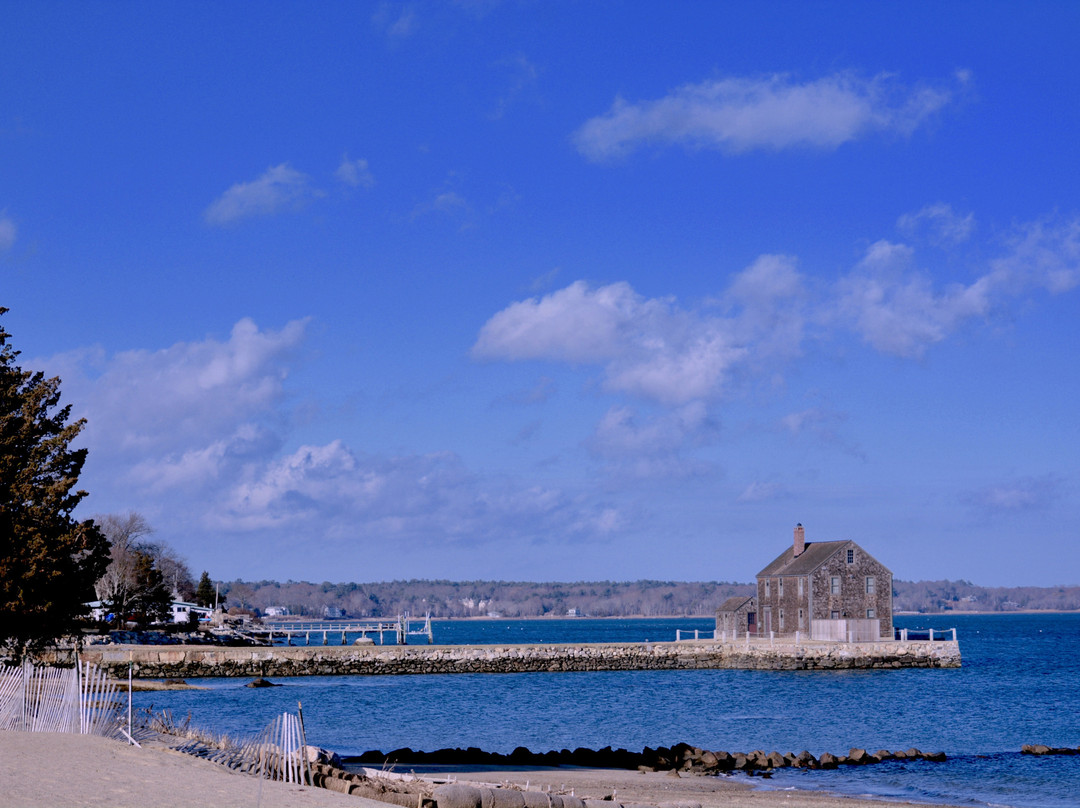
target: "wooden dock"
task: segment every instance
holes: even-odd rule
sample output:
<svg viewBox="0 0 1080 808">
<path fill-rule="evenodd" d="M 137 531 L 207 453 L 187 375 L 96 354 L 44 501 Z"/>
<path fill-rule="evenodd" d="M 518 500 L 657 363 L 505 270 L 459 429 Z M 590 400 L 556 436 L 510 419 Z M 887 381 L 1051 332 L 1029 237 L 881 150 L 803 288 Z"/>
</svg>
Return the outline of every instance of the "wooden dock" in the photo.
<svg viewBox="0 0 1080 808">
<path fill-rule="evenodd" d="M 232 629 L 232 633 L 239 634 L 254 644 L 263 646 L 284 645 L 320 646 L 364 644 L 363 640 L 373 636 L 380 645 L 385 645 L 387 635 L 391 636 L 398 645 L 407 645 L 409 636 L 421 636 L 427 639 L 428 645 L 434 643 L 430 614 L 422 621 L 413 621 L 407 613 L 392 621 L 380 620 L 303 620 L 275 619 L 265 620 L 262 624 L 246 626 Z"/>
</svg>

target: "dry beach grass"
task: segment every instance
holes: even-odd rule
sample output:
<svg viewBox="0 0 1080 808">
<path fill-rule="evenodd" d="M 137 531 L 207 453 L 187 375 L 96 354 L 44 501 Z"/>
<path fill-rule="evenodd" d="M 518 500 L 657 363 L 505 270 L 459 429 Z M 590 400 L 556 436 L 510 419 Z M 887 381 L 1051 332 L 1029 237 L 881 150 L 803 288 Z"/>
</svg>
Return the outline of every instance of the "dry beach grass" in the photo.
<svg viewBox="0 0 1080 808">
<path fill-rule="evenodd" d="M 238 774 L 213 763 L 151 745 L 140 749 L 94 736 L 0 731 L 0 808 L 42 808 L 62 805 L 83 808 L 191 808 L 212 805 L 216 808 L 317 808 L 321 806 L 358 806 L 365 808 L 386 808 L 386 804 L 317 788 L 262 781 L 248 775 Z M 573 789 L 577 796 L 600 798 L 616 794 L 616 803 L 643 803 L 696 802 L 704 808 L 881 808 L 882 803 L 807 792 L 759 792 L 726 778 L 675 776 L 658 773 L 560 768 L 554 769 L 456 771 L 458 781 L 503 783 Z"/>
</svg>

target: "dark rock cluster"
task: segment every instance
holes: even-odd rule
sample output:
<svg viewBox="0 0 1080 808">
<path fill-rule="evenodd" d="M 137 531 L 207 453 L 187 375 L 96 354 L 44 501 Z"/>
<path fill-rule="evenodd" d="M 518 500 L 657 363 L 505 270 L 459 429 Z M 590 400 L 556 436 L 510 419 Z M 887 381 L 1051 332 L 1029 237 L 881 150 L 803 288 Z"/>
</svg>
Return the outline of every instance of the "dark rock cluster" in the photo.
<svg viewBox="0 0 1080 808">
<path fill-rule="evenodd" d="M 1065 747 L 1052 747 L 1040 744 L 1024 744 L 1021 749 L 1022 754 L 1041 756 L 1052 755 L 1080 755 L 1080 747 L 1075 748 Z"/>
<path fill-rule="evenodd" d="M 606 747 L 597 751 L 583 748 L 536 753 L 521 746 L 508 755 L 483 751 L 477 748 L 440 750 L 425 752 L 405 748 L 386 753 L 379 751 L 369 751 L 360 756 L 347 759 L 346 763 L 375 766 L 410 764 L 521 766 L 567 766 L 655 771 L 676 771 L 694 774 L 711 774 L 740 771 L 763 771 L 788 767 L 815 769 L 830 769 L 851 765 L 866 765 L 892 760 L 921 760 L 939 762 L 947 759 L 944 752 L 928 754 L 914 748 L 902 751 L 880 750 L 872 753 L 862 749 L 851 749 L 847 755 L 834 755 L 827 752 L 817 757 L 806 751 L 784 754 L 759 750 L 747 753 L 703 750 L 684 743 L 672 747 L 646 748 L 640 753 Z"/>
</svg>

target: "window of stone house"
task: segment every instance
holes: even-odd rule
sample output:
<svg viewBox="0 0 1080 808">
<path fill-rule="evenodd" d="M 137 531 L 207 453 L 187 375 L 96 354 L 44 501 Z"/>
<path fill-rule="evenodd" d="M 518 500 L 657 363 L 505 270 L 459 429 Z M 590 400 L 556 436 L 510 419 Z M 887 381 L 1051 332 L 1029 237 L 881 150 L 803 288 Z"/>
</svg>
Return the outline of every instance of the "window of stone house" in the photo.
<svg viewBox="0 0 1080 808">
<path fill-rule="evenodd" d="M 846 560 L 848 564 L 854 563 L 854 549 L 847 549 L 847 555 Z"/>
<path fill-rule="evenodd" d="M 781 607 L 779 610 L 778 621 L 779 619 L 779 629 L 782 630 L 784 629 L 784 611 Z"/>
<path fill-rule="evenodd" d="M 770 579 L 766 579 L 764 583 L 765 583 L 765 594 L 766 598 L 770 597 L 771 593 L 771 588 Z"/>
<path fill-rule="evenodd" d="M 865 593 L 871 595 L 875 594 L 876 590 L 876 582 L 874 576 L 867 576 L 865 582 Z"/>
<path fill-rule="evenodd" d="M 872 608 L 866 609 L 866 615 L 867 619 L 872 619 L 876 618 L 876 610 Z"/>
<path fill-rule="evenodd" d="M 804 621 L 804 610 L 800 608 L 798 611 L 798 622 L 800 630 L 805 628 Z"/>
<path fill-rule="evenodd" d="M 798 581 L 798 594 L 800 597 L 804 595 L 804 578 L 799 576 Z"/>
<path fill-rule="evenodd" d="M 830 579 L 830 593 L 836 595 L 840 594 L 840 580 L 841 580 L 839 576 L 832 576 Z"/>
<path fill-rule="evenodd" d="M 840 617 L 840 612 L 836 610 L 834 610 L 830 612 L 831 619 L 839 619 Z"/>
<path fill-rule="evenodd" d="M 778 596 L 782 598 L 783 596 L 783 579 L 782 577 L 778 579 Z"/>
</svg>

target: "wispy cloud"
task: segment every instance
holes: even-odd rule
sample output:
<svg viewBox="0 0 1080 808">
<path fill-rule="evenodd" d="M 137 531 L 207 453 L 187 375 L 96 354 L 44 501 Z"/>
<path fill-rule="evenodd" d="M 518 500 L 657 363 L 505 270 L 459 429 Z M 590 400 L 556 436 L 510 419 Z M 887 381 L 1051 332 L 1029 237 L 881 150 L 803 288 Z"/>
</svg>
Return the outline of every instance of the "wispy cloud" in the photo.
<svg viewBox="0 0 1080 808">
<path fill-rule="evenodd" d="M 14 221 L 4 212 L 0 212 L 0 252 L 10 249 L 15 243 L 17 236 L 17 227 Z"/>
<path fill-rule="evenodd" d="M 539 68 L 520 53 L 497 63 L 497 67 L 505 71 L 507 78 L 507 85 L 503 93 L 499 98 L 491 117 L 497 120 L 502 118 L 513 103 L 530 87 L 535 84 L 539 75 Z"/>
<path fill-rule="evenodd" d="M 396 40 L 404 39 L 410 36 L 416 31 L 420 21 L 415 9 L 411 4 L 406 5 L 384 2 L 379 4 L 372 16 L 372 22 L 390 38 Z"/>
<path fill-rule="evenodd" d="M 992 261 L 989 278 L 995 286 L 1014 294 L 1030 288 L 1041 288 L 1055 294 L 1069 291 L 1080 285 L 1080 215 L 1065 217 L 1056 215 L 1016 226 L 1008 238 L 1009 249 L 1006 254 Z"/>
<path fill-rule="evenodd" d="M 342 160 L 334 175 L 338 181 L 351 187 L 372 188 L 375 184 L 375 178 L 370 170 L 367 159 L 350 160 L 346 154 Z"/>
<path fill-rule="evenodd" d="M 975 218 L 973 213 L 962 215 L 955 213 L 950 205 L 943 202 L 926 206 L 917 212 L 902 215 L 897 222 L 899 229 L 908 234 L 915 234 L 921 231 L 927 231 L 932 242 L 940 244 L 958 244 L 967 240 L 975 230 Z"/>
<path fill-rule="evenodd" d="M 1004 481 L 965 493 L 962 497 L 963 502 L 979 511 L 992 514 L 1046 509 L 1062 495 L 1063 482 L 1057 475 L 1043 475 L 1035 477 L 1025 477 Z"/>
<path fill-rule="evenodd" d="M 645 144 L 671 144 L 739 153 L 759 149 L 778 150 L 795 147 L 830 149 L 877 131 L 909 135 L 955 98 L 959 88 L 970 79 L 969 74 L 958 72 L 954 82 L 908 88 L 893 75 L 883 74 L 868 79 L 851 73 L 840 73 L 803 83 L 788 75 L 723 78 L 685 85 L 659 99 L 632 103 L 618 97 L 608 112 L 586 122 L 574 135 L 574 142 L 583 155 L 595 161 L 624 155 Z"/>
<path fill-rule="evenodd" d="M 838 308 L 841 315 L 864 340 L 880 351 L 906 357 L 920 357 L 929 346 L 942 340 L 966 319 L 986 314 L 990 308 L 992 285 L 985 276 L 968 285 L 951 284 L 941 291 L 935 290 L 931 277 L 913 269 L 913 250 L 904 245 L 880 241 L 871 246 L 854 271 L 838 284 Z"/>
<path fill-rule="evenodd" d="M 921 357 L 932 344 L 939 343 L 970 319 L 984 316 L 1034 288 L 1056 294 L 1069 291 L 1080 285 L 1080 216 L 1055 216 L 1015 226 L 1007 239 L 1006 253 L 983 264 L 985 270 L 967 283 L 950 283 L 938 288 L 931 273 L 917 266 L 912 247 L 883 240 L 872 244 L 859 264 L 837 283 L 835 304 L 841 320 L 879 351 L 906 357 Z"/>
<path fill-rule="evenodd" d="M 269 169 L 253 181 L 234 184 L 207 208 L 204 215 L 206 221 L 212 225 L 226 225 L 242 219 L 271 215 L 285 207 L 298 207 L 320 192 L 312 187 L 310 176 L 291 168 L 286 162 Z"/>
<path fill-rule="evenodd" d="M 750 503 L 774 500 L 785 496 L 785 491 L 779 483 L 773 482 L 755 481 L 748 484 L 735 500 L 740 503 Z"/>
<path fill-rule="evenodd" d="M 684 477 L 707 472 L 710 466 L 691 457 L 687 451 L 708 443 L 715 435 L 717 429 L 710 419 L 705 405 L 701 402 L 693 402 L 669 412 L 664 412 L 649 418 L 642 418 L 633 408 L 622 406 L 611 407 L 601 419 L 587 445 L 592 454 L 604 462 L 610 472 L 631 477 Z"/>
</svg>

